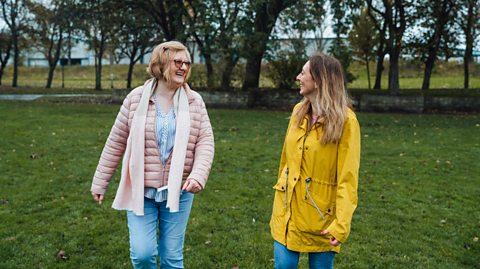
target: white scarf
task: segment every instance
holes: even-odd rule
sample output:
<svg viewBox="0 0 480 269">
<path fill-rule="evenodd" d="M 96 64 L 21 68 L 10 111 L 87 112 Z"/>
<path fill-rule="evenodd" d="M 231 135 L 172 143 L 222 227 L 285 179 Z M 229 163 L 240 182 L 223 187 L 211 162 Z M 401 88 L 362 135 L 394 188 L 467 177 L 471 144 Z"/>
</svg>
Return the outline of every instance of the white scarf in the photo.
<svg viewBox="0 0 480 269">
<path fill-rule="evenodd" d="M 133 117 L 124 157 L 122 163 L 122 167 L 121 180 L 112 207 L 119 210 L 129 210 L 138 215 L 144 215 L 144 174 L 145 126 L 149 100 L 154 91 L 156 85 L 155 80 L 151 79 L 144 84 L 142 96 Z M 186 91 L 182 85 L 175 93 L 173 99 L 176 116 L 176 131 L 171 163 L 168 179 L 168 186 L 167 207 L 172 212 L 178 212 L 179 208 L 179 199 L 185 159 L 190 129 L 190 119 L 188 99 L 186 93 Z"/>
</svg>

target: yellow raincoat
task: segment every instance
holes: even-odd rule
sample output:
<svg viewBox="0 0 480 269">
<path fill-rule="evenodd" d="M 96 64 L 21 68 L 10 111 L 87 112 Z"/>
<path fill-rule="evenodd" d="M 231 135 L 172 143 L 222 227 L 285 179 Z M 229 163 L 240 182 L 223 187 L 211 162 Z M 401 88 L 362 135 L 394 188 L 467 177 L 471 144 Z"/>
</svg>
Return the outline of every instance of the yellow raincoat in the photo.
<svg viewBox="0 0 480 269">
<path fill-rule="evenodd" d="M 329 251 L 340 252 L 340 246 L 334 247 L 328 241 L 333 236 L 343 244 L 349 235 L 352 216 L 357 204 L 357 195 L 358 175 L 360 159 L 360 128 L 354 112 L 349 109 L 341 138 L 337 143 L 324 144 L 320 142 L 319 138 L 322 131 L 322 122 L 317 122 L 308 133 L 309 117 L 304 118 L 298 129 L 295 115 L 298 105 L 294 109 L 287 131 L 280 162 L 278 180 L 274 187 L 275 193 L 272 215 L 270 223 L 271 232 L 273 239 L 284 245 L 290 250 L 301 252 L 322 252 Z M 328 230 L 330 234 L 324 235 L 320 234 L 323 230 Z"/>
</svg>

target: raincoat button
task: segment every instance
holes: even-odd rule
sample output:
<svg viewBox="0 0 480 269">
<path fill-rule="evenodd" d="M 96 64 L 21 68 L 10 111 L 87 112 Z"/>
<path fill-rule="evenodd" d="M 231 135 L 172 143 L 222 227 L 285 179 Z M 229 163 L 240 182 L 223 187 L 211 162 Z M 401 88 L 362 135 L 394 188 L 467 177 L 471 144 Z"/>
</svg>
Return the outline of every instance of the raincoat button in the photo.
<svg viewBox="0 0 480 269">
<path fill-rule="evenodd" d="M 298 178 L 294 178 L 294 181 L 298 180 L 296 179 Z"/>
<path fill-rule="evenodd" d="M 326 210 L 330 213 L 331 211 L 331 209 Z"/>
<path fill-rule="evenodd" d="M 307 200 L 307 196 L 304 196 L 304 200 Z"/>
<path fill-rule="evenodd" d="M 302 147 L 300 145 L 299 150 L 302 150 Z"/>
<path fill-rule="evenodd" d="M 284 187 L 282 185 L 281 189 L 284 190 Z"/>
</svg>

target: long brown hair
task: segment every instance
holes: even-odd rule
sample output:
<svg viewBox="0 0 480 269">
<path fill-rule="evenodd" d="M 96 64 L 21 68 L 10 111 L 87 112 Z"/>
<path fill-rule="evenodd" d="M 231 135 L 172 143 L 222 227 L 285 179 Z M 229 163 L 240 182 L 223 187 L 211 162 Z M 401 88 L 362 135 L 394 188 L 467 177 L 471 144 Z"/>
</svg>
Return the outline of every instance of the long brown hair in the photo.
<svg viewBox="0 0 480 269">
<path fill-rule="evenodd" d="M 312 113 L 312 106 L 318 111 L 323 125 L 323 130 L 320 139 L 325 144 L 339 141 L 342 134 L 344 123 L 347 117 L 347 107 L 351 104 L 347 94 L 345 84 L 343 69 L 339 61 L 333 57 L 323 54 L 316 54 L 309 57 L 310 69 L 310 73 L 316 85 L 315 90 L 316 92 L 314 100 L 303 99 L 301 106 L 297 112 L 298 126 L 300 126 L 304 117 L 308 114 Z"/>
</svg>

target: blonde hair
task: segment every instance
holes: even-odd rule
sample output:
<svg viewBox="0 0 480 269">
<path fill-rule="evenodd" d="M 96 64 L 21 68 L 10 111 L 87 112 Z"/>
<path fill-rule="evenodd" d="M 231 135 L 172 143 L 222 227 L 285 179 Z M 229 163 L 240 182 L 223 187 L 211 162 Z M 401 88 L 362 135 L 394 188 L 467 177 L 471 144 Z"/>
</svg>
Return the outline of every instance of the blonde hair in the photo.
<svg viewBox="0 0 480 269">
<path fill-rule="evenodd" d="M 323 128 L 320 139 L 325 144 L 338 142 L 342 134 L 344 123 L 347 117 L 347 107 L 351 105 L 347 94 L 345 85 L 343 69 L 339 61 L 333 57 L 323 54 L 314 54 L 309 60 L 310 73 L 315 83 L 315 90 L 316 92 L 314 100 L 303 99 L 300 107 L 296 113 L 298 122 L 298 127 L 301 125 L 302 121 L 307 114 L 312 113 L 312 107 L 319 112 L 319 116 L 323 122 Z"/>
<path fill-rule="evenodd" d="M 159 80 L 164 80 L 169 84 L 171 80 L 170 69 L 171 64 L 169 63 L 172 61 L 175 54 L 180 51 L 185 51 L 188 60 L 191 62 L 191 57 L 187 47 L 180 42 L 176 41 L 169 41 L 160 44 L 156 46 L 152 53 L 151 59 L 147 68 L 147 71 L 150 76 Z M 190 75 L 190 69 L 186 69 L 187 75 L 185 81 L 186 82 Z"/>
</svg>

